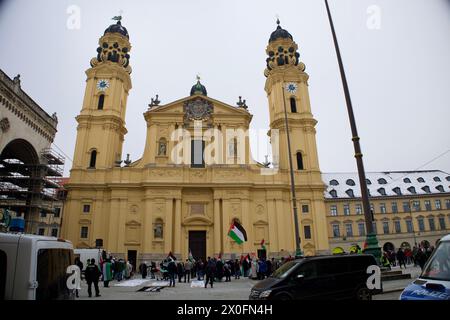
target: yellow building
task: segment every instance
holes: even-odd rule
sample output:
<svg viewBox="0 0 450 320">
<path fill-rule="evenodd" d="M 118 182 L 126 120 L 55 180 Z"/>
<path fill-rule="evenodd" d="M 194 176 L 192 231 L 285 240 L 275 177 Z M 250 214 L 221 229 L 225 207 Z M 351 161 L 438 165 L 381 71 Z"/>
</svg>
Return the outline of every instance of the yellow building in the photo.
<svg viewBox="0 0 450 320">
<path fill-rule="evenodd" d="M 367 184 L 369 192 L 374 221 L 374 228 L 378 236 L 379 245 L 385 251 L 408 247 L 412 248 L 416 244 L 434 246 L 437 240 L 450 233 L 450 177 L 448 173 L 436 170 L 429 171 L 375 172 L 366 173 Z M 328 186 L 326 194 L 326 205 L 330 248 L 339 247 L 348 252 L 353 244 L 361 245 L 365 240 L 365 223 L 362 206 L 358 176 L 356 173 L 324 173 L 323 180 Z"/>
<path fill-rule="evenodd" d="M 118 22 L 107 29 L 99 41 L 98 55 L 91 60 L 91 67 L 86 71 L 87 79 L 82 109 L 77 118 L 77 137 L 65 209 L 62 236 L 71 240 L 77 248 L 93 247 L 98 239 L 102 240 L 104 248 L 113 254 L 133 260 L 162 258 L 171 252 L 186 259 L 190 248 L 196 258 L 221 254 L 226 258 L 259 251 L 261 241 L 265 240 L 268 257 L 293 254 L 295 250 L 294 220 L 290 189 L 288 152 L 284 112 L 286 107 L 290 134 L 299 211 L 300 234 L 302 250 L 307 255 L 329 252 L 329 244 L 324 196 L 326 186 L 321 179 L 315 136 L 316 121 L 312 115 L 308 92 L 308 76 L 305 72 L 305 65 L 299 61 L 298 47 L 290 34 L 279 26 L 271 35 L 267 48 L 266 90 L 270 115 L 270 135 L 274 162 L 272 166 L 255 162 L 250 155 L 248 131 L 252 116 L 243 100 L 235 106 L 210 98 L 200 80 L 192 87 L 189 96 L 164 105 L 153 99 L 144 117 L 147 123 L 147 135 L 142 157 L 136 161 L 122 163 L 122 147 L 126 133 L 125 118 L 128 94 L 131 89 L 130 44 L 127 30 Z M 241 245 L 236 244 L 226 235 L 234 218 L 246 229 L 248 240 Z"/>
</svg>

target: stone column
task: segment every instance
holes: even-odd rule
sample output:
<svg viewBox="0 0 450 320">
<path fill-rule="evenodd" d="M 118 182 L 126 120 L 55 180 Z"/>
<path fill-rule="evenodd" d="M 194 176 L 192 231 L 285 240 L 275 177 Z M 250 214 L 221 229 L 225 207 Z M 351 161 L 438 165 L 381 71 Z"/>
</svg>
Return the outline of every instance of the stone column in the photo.
<svg viewBox="0 0 450 320">
<path fill-rule="evenodd" d="M 272 199 L 268 199 L 267 202 L 268 217 L 269 229 L 269 242 L 270 240 L 269 250 L 272 252 L 279 252 L 280 249 L 278 244 L 278 240 L 279 236 L 277 226 L 277 216 L 275 206 L 275 201 Z"/>
<path fill-rule="evenodd" d="M 175 201 L 175 208 L 174 229 L 174 253 L 179 254 L 181 254 L 181 204 L 181 200 L 182 199 L 178 198 Z"/>
<path fill-rule="evenodd" d="M 166 219 L 164 226 L 164 254 L 167 254 L 172 251 L 173 254 L 173 241 L 174 237 L 173 218 L 173 201 L 171 197 L 170 199 L 166 199 L 166 211 L 165 215 Z"/>
<path fill-rule="evenodd" d="M 222 248 L 221 237 L 221 230 L 220 203 L 220 199 L 214 199 L 214 224 L 213 228 L 214 232 L 214 254 L 219 254 Z"/>
<path fill-rule="evenodd" d="M 249 202 L 248 198 L 243 198 L 245 199 L 242 199 L 242 222 L 243 226 L 246 231 L 247 235 L 247 241 L 243 243 L 243 246 L 244 252 L 251 252 L 254 247 L 253 227 L 250 214 L 250 209 Z"/>
<path fill-rule="evenodd" d="M 284 250 L 288 250 L 287 248 L 287 244 L 286 240 L 288 237 L 287 232 L 285 223 L 285 213 L 283 210 L 283 200 L 281 199 L 276 199 L 275 202 L 276 212 L 276 216 L 278 232 L 278 236 L 279 250 L 284 249 Z"/>
</svg>

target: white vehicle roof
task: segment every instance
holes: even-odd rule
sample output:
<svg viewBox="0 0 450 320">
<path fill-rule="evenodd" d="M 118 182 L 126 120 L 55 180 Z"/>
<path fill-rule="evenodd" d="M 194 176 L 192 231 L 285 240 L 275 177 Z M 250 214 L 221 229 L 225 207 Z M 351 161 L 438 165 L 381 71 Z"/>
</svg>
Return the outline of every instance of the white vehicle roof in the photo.
<svg viewBox="0 0 450 320">
<path fill-rule="evenodd" d="M 12 233 L 0 233 L 0 241 L 3 242 L 12 241 L 17 242 L 20 237 L 22 240 L 37 241 L 58 241 L 62 242 L 71 243 L 69 240 L 61 239 L 54 237 L 43 236 L 37 235 L 28 234 Z"/>
<path fill-rule="evenodd" d="M 440 241 L 450 241 L 450 234 L 447 235 L 443 237 L 442 237 Z"/>
</svg>

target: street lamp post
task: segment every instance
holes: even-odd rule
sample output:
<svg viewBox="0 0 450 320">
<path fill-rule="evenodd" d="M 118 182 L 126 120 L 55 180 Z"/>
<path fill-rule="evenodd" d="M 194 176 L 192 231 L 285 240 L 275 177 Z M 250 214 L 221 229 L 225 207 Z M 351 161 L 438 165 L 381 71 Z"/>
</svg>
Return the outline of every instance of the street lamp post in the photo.
<svg viewBox="0 0 450 320">
<path fill-rule="evenodd" d="M 364 211 L 365 221 L 367 231 L 366 242 L 367 246 L 363 252 L 373 254 L 379 264 L 381 253 L 376 234 L 374 231 L 372 221 L 370 204 L 367 190 L 367 186 L 364 167 L 362 158 L 363 156 L 361 150 L 357 129 L 348 86 L 342 61 L 335 31 L 329 7 L 327 0 L 325 0 L 326 7 L 333 38 L 343 86 L 346 102 L 349 119 L 352 133 L 352 137 L 357 165 Z"/>
<path fill-rule="evenodd" d="M 285 121 L 285 127 L 287 139 L 288 151 L 288 155 L 290 170 L 291 189 L 292 197 L 293 209 L 295 229 L 296 251 L 296 255 L 295 253 L 296 258 L 302 256 L 302 253 L 300 245 L 299 225 L 297 211 L 297 204 L 295 188 L 294 170 L 293 168 L 291 148 L 289 128 L 287 114 L 285 94 L 285 89 L 284 85 L 282 89 L 283 95 L 283 101 Z"/>
<path fill-rule="evenodd" d="M 412 212 L 413 204 L 413 200 L 409 200 L 409 206 L 411 217 L 411 224 L 412 230 L 414 241 L 414 246 L 417 246 L 417 242 L 415 232 L 414 224 L 413 211 Z"/>
</svg>

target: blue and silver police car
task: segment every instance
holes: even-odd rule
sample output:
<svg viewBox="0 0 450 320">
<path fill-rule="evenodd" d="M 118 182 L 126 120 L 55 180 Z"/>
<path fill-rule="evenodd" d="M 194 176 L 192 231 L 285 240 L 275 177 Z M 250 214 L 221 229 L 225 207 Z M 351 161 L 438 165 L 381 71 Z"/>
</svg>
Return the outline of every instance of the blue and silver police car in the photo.
<svg viewBox="0 0 450 320">
<path fill-rule="evenodd" d="M 450 234 L 443 237 L 439 242 L 435 250 L 425 265 L 423 270 L 418 279 L 417 279 L 407 287 L 404 290 L 400 296 L 400 300 L 450 300 Z"/>
</svg>

